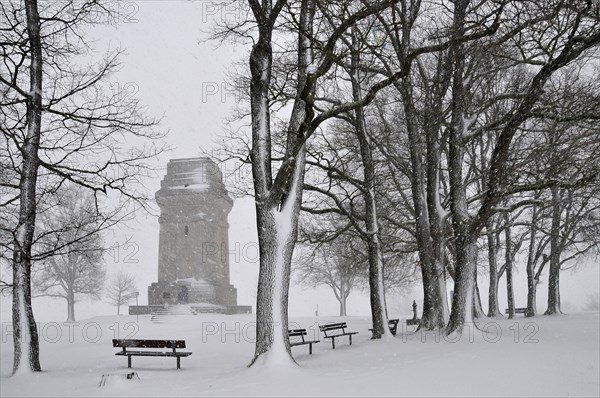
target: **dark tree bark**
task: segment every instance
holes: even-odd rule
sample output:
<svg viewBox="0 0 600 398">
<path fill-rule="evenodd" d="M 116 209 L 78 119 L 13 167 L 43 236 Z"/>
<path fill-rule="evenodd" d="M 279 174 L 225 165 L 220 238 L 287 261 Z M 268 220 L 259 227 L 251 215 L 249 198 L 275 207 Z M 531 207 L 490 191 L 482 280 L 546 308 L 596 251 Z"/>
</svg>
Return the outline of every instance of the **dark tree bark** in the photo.
<svg viewBox="0 0 600 398">
<path fill-rule="evenodd" d="M 562 312 L 560 306 L 559 280 L 560 274 L 560 257 L 561 251 L 559 246 L 560 238 L 561 214 L 560 189 L 557 185 L 550 188 L 551 193 L 552 215 L 550 243 L 549 270 L 547 309 L 544 315 L 561 314 Z"/>
<path fill-rule="evenodd" d="M 371 144 L 367 131 L 365 115 L 363 106 L 359 106 L 354 111 L 355 130 L 358 140 L 363 168 L 363 197 L 365 204 L 365 226 L 368 250 L 369 266 L 369 286 L 371 310 L 373 328 L 372 333 L 372 339 L 378 339 L 389 333 L 383 276 L 384 263 L 383 252 L 380 236 L 376 192 L 376 173 Z M 357 38 L 353 35 L 352 40 L 351 79 L 353 100 L 359 103 L 362 99 L 362 92 L 360 68 L 361 64 Z"/>
<path fill-rule="evenodd" d="M 537 312 L 536 299 L 536 293 L 538 281 L 535 276 L 535 244 L 536 240 L 537 206 L 534 205 L 532 209 L 532 214 L 530 230 L 529 245 L 527 263 L 526 269 L 527 273 L 527 283 L 528 287 L 527 300 L 527 307 L 526 316 L 531 317 L 535 316 Z"/>
<path fill-rule="evenodd" d="M 67 302 L 67 322 L 74 322 L 76 318 L 75 317 L 75 297 L 73 289 L 69 289 L 66 300 Z"/>
<path fill-rule="evenodd" d="M 22 370 L 40 371 L 38 332 L 31 305 L 31 258 L 36 216 L 36 186 L 39 167 L 38 152 L 40 143 L 42 108 L 43 65 L 42 50 L 40 34 L 40 23 L 37 0 L 26 0 L 25 3 L 30 51 L 29 75 L 30 79 L 29 94 L 27 100 L 27 131 L 26 140 L 21 150 L 23 160 L 21 177 L 19 185 L 20 195 L 20 209 L 18 225 L 14 239 L 13 266 L 13 300 L 14 356 L 13 373 Z M 24 354 L 27 359 L 24 364 L 20 363 Z"/>
<path fill-rule="evenodd" d="M 302 185 L 304 176 L 305 156 L 304 138 L 311 133 L 300 130 L 306 127 L 306 118 L 312 119 L 312 115 L 307 115 L 307 99 L 312 93 L 312 89 L 304 90 L 308 74 L 307 69 L 313 60 L 310 40 L 315 10 L 314 0 L 303 0 L 301 5 L 300 24 L 298 35 L 298 72 L 297 93 L 287 130 L 286 159 L 273 180 L 272 171 L 270 117 L 270 94 L 273 57 L 272 38 L 275 23 L 285 2 L 280 0 L 274 4 L 270 1 L 259 2 L 252 0 L 249 2 L 257 22 L 259 34 L 250 54 L 251 81 L 250 85 L 252 128 L 252 145 L 251 154 L 254 185 L 260 260 L 256 313 L 257 329 L 255 353 L 250 366 L 262 355 L 268 361 L 270 352 L 286 352 L 287 361 L 294 363 L 290 349 L 288 335 L 288 300 L 292 252 L 296 241 L 298 220 L 302 195 Z M 279 361 L 282 357 L 276 354 L 272 360 Z"/>
<path fill-rule="evenodd" d="M 461 332 L 464 324 L 473 322 L 473 305 L 475 284 L 474 278 L 476 270 L 475 261 L 475 242 L 469 230 L 470 223 L 466 195 L 466 189 L 463 178 L 463 161 L 464 151 L 462 141 L 462 133 L 464 129 L 464 117 L 466 109 L 466 94 L 464 86 L 464 56 L 463 45 L 456 41 L 451 50 L 452 54 L 450 58 L 454 67 L 452 87 L 451 122 L 449 137 L 449 160 L 450 202 L 455 242 L 455 285 L 450 318 L 447 328 L 447 333 Z M 460 0 L 454 3 L 453 38 L 464 36 L 465 16 L 469 1 Z"/>
<path fill-rule="evenodd" d="M 417 247 L 419 252 L 420 266 L 424 291 L 423 312 L 420 327 L 428 331 L 445 326 L 445 319 L 442 302 L 447 299 L 440 296 L 440 285 L 443 281 L 445 290 L 445 278 L 438 271 L 434 254 L 434 246 L 432 240 L 426 194 L 427 187 L 425 166 L 423 162 L 424 150 L 424 143 L 419 133 L 416 120 L 416 111 L 413 99 L 412 84 L 409 72 L 406 77 L 396 85 L 402 96 L 404 107 L 405 121 L 409 144 L 411 169 L 412 173 L 410 178 L 416 225 L 415 227 Z"/>
<path fill-rule="evenodd" d="M 477 276 L 475 276 L 474 302 L 473 303 L 473 317 L 475 318 L 479 318 L 483 317 L 485 313 L 483 309 L 479 287 L 478 288 Z M 476 268 L 475 267 L 475 272 L 477 272 Z"/>
<path fill-rule="evenodd" d="M 510 219 L 509 218 L 508 213 L 504 212 L 505 230 L 505 262 L 506 266 L 507 286 L 507 298 L 509 314 L 508 318 L 511 319 L 514 317 L 514 311 L 515 307 L 514 302 L 513 277 L 512 269 L 513 271 L 511 231 Z"/>
<path fill-rule="evenodd" d="M 499 279 L 497 261 L 497 249 L 496 240 L 493 231 L 493 224 L 491 218 L 486 225 L 486 236 L 488 247 L 489 279 L 488 304 L 488 317 L 495 317 L 500 315 L 498 308 L 498 281 Z"/>
<path fill-rule="evenodd" d="M 439 193 L 439 160 L 440 153 L 439 142 L 440 114 L 434 114 L 441 111 L 444 96 L 448 86 L 445 74 L 450 70 L 440 64 L 437 73 L 438 80 L 431 97 L 431 103 L 426 105 L 424 125 L 422 131 L 419 126 L 413 90 L 411 53 L 411 35 L 416 16 L 419 10 L 418 2 L 410 5 L 402 1 L 401 26 L 401 39 L 394 42 L 397 55 L 402 65 L 404 76 L 395 86 L 401 94 L 409 146 L 411 171 L 410 180 L 416 224 L 415 228 L 417 248 L 418 248 L 424 295 L 422 316 L 419 327 L 428 330 L 443 328 L 448 318 L 445 274 L 442 262 L 444 247 L 442 228 L 442 215 L 438 212 L 441 207 Z M 427 154 L 427 161 L 423 160 Z"/>
</svg>

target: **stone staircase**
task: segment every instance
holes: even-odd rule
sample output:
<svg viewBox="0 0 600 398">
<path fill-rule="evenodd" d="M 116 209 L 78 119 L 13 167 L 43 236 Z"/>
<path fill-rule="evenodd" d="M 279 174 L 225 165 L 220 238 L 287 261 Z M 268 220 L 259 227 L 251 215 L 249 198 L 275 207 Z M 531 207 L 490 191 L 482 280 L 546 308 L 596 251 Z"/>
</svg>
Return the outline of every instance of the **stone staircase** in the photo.
<svg viewBox="0 0 600 398">
<path fill-rule="evenodd" d="M 196 315 L 196 311 L 195 313 L 189 305 L 183 305 L 180 304 L 176 305 L 168 305 L 158 309 L 152 313 L 151 318 L 151 322 L 159 324 L 172 323 L 178 316 L 187 315 Z"/>
</svg>

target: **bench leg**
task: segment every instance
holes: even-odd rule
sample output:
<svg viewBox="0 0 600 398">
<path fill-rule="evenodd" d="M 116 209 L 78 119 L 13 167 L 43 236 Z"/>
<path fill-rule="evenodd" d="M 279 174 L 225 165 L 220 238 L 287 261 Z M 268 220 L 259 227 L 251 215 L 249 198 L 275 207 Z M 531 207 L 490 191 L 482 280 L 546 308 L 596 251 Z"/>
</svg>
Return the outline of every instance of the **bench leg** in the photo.
<svg viewBox="0 0 600 398">
<path fill-rule="evenodd" d="M 330 339 L 332 340 L 332 348 L 335 349 L 335 338 Z"/>
<path fill-rule="evenodd" d="M 349 335 L 349 345 L 352 345 L 352 335 Z"/>
<path fill-rule="evenodd" d="M 177 369 L 180 369 L 180 357 L 176 357 L 177 361 Z"/>
<path fill-rule="evenodd" d="M 309 355 L 312 355 L 312 343 L 309 343 Z"/>
<path fill-rule="evenodd" d="M 128 368 L 131 368 L 131 355 L 129 355 L 127 356 L 128 360 Z"/>
</svg>

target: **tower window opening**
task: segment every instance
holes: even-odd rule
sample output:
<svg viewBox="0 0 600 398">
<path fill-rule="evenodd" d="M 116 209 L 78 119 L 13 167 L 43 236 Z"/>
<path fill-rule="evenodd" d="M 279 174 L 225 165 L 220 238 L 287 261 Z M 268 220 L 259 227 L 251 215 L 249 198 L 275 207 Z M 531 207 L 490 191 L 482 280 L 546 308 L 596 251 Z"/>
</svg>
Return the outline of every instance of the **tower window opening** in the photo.
<svg viewBox="0 0 600 398">
<path fill-rule="evenodd" d="M 184 232 L 185 236 L 188 236 L 189 232 L 189 227 L 186 225 L 184 228 Z"/>
</svg>

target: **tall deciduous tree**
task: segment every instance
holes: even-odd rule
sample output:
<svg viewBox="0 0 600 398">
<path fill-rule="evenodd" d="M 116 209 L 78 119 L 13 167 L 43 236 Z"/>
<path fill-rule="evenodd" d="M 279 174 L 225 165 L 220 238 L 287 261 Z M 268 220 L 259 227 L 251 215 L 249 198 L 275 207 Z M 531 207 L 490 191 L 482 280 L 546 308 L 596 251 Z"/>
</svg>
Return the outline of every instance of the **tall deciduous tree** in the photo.
<svg viewBox="0 0 600 398">
<path fill-rule="evenodd" d="M 302 193 L 306 155 L 306 142 L 323 122 L 342 113 L 351 111 L 371 102 L 378 91 L 392 83 L 399 75 L 384 79 L 366 88 L 361 101 L 346 101 L 324 102 L 318 106 L 315 93 L 319 80 L 329 72 L 337 56 L 337 47 L 342 35 L 357 22 L 389 7 L 389 2 L 383 1 L 365 5 L 352 2 L 332 2 L 326 7 L 319 7 L 324 20 L 336 20 L 323 32 L 314 32 L 318 1 L 306 0 L 296 3 L 279 0 L 275 2 L 249 0 L 257 31 L 250 55 L 250 111 L 252 122 L 252 146 L 250 153 L 252 164 L 260 257 L 260 266 L 257 299 L 257 335 L 255 355 L 251 364 L 260 358 L 281 363 L 292 363 L 287 330 L 288 323 L 287 312 L 291 257 L 297 235 L 297 229 Z M 293 98 L 288 121 L 283 129 L 285 142 L 281 161 L 274 160 L 272 152 L 273 132 L 270 119 L 271 112 L 273 61 L 273 47 L 280 15 L 284 7 L 288 7 L 294 24 L 296 62 L 294 66 L 296 77 Z M 383 329 L 387 323 L 385 311 L 377 302 L 372 301 L 373 311 L 379 315 L 373 320 L 375 328 Z M 346 10 L 343 20 L 338 18 L 340 9 Z M 321 35 L 317 41 L 317 33 Z"/>
<path fill-rule="evenodd" d="M 2 180 L 3 196 L 1 204 L 11 214 L 19 214 L 0 226 L 11 238 L 13 291 L 14 356 L 13 371 L 40 371 L 38 334 L 31 304 L 31 270 L 36 238 L 36 220 L 42 203 L 68 181 L 90 189 L 98 198 L 112 193 L 121 198 L 118 208 L 131 210 L 130 204 L 142 205 L 147 195 L 139 182 L 152 171 L 150 160 L 162 151 L 159 139 L 163 136 L 152 128 L 157 121 L 145 117 L 137 100 L 119 90 L 109 90 L 111 75 L 117 70 L 120 51 L 110 53 L 99 63 L 88 65 L 78 65 L 79 55 L 91 53 L 84 31 L 85 27 L 98 22 L 98 16 L 113 12 L 98 1 L 81 2 L 74 0 L 63 2 L 28 0 L 0 1 L 3 26 L 0 32 L 3 60 L 0 69 L 0 130 L 8 149 L 1 151 L 2 170 L 13 170 L 9 181 Z"/>
<path fill-rule="evenodd" d="M 75 302 L 83 296 L 100 299 L 104 286 L 106 272 L 103 263 L 103 256 L 104 249 L 100 226 L 103 220 L 99 219 L 95 207 L 94 196 L 80 187 L 72 187 L 63 191 L 60 203 L 49 212 L 41 215 L 41 229 L 57 235 L 62 242 L 73 242 L 68 245 L 69 251 L 60 250 L 56 255 L 50 256 L 36 264 L 33 270 L 33 292 L 35 296 L 44 296 L 62 298 L 66 300 L 67 306 L 67 321 L 75 321 Z M 52 246 L 58 242 L 52 240 Z"/>
</svg>

